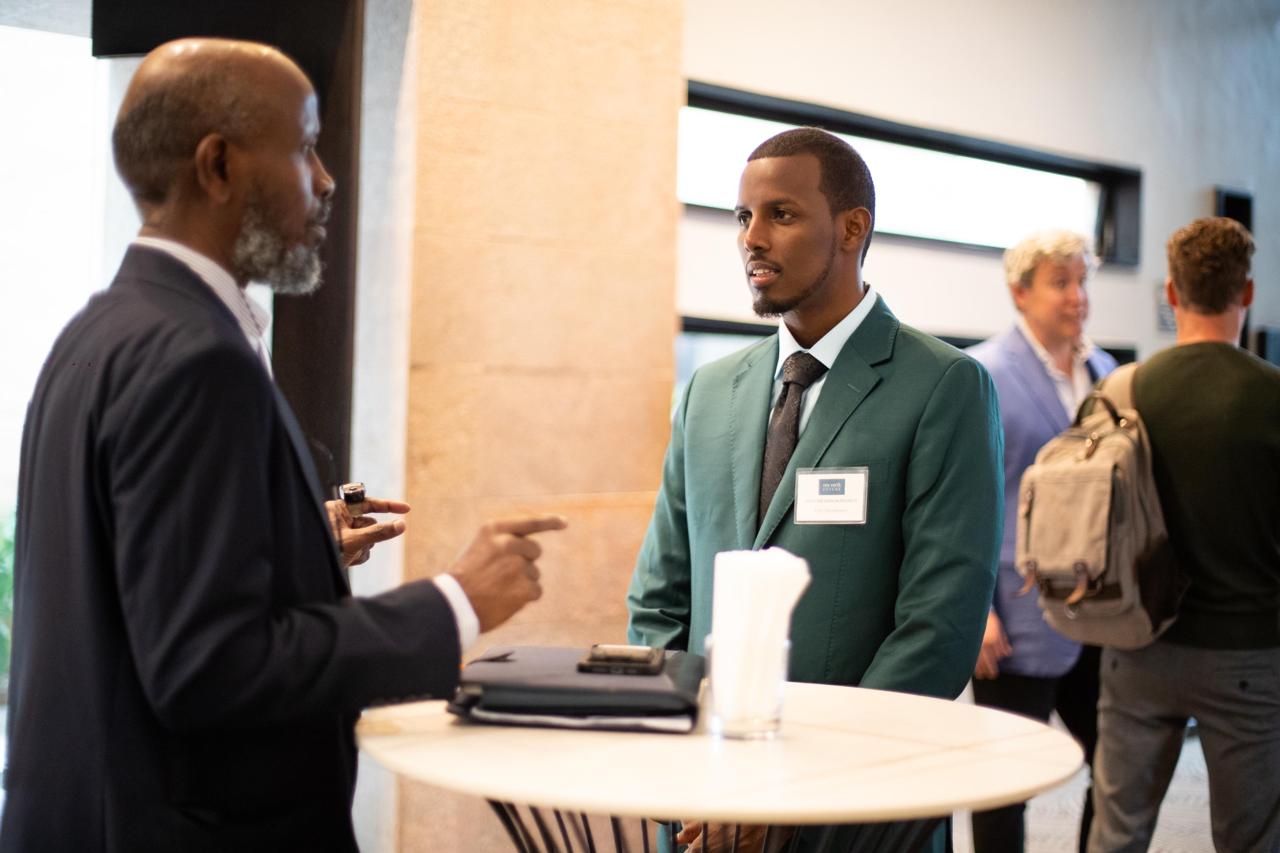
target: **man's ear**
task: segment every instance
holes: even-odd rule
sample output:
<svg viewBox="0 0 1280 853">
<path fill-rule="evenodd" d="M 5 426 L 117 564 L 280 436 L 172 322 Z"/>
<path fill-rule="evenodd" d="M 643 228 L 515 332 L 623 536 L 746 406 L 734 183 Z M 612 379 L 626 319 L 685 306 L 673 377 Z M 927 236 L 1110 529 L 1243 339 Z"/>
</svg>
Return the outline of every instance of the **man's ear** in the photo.
<svg viewBox="0 0 1280 853">
<path fill-rule="evenodd" d="M 217 133 L 211 133 L 202 138 L 197 145 L 194 160 L 196 182 L 212 201 L 225 204 L 233 194 L 233 160 L 236 154 L 223 135 Z"/>
<path fill-rule="evenodd" d="M 1242 296 L 1242 307 L 1247 308 L 1251 306 L 1254 296 L 1254 281 L 1250 276 L 1246 281 Z"/>
<path fill-rule="evenodd" d="M 1165 286 L 1165 294 L 1166 300 L 1171 307 L 1178 307 L 1178 299 L 1175 286 L 1171 277 L 1166 279 Z"/>
<path fill-rule="evenodd" d="M 1024 304 L 1028 286 L 1019 283 L 1010 285 L 1009 286 L 1012 300 L 1018 313 L 1025 313 L 1025 308 Z"/>
<path fill-rule="evenodd" d="M 861 256 L 862 249 L 870 235 L 871 229 L 871 216 L 869 211 L 861 206 L 841 212 L 839 220 L 840 227 L 842 231 L 842 245 L 847 250 L 856 252 Z"/>
</svg>

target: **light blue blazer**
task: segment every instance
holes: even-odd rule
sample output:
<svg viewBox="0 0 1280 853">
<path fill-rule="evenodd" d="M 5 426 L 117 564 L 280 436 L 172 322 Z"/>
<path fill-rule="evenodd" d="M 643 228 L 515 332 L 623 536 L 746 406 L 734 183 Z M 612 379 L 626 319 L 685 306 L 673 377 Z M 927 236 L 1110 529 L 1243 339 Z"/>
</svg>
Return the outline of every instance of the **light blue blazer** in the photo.
<svg viewBox="0 0 1280 853">
<path fill-rule="evenodd" d="M 1013 655 L 1001 661 L 1001 672 L 1044 677 L 1059 677 L 1072 667 L 1079 654 L 1079 645 L 1059 635 L 1044 622 L 1034 592 L 1017 595 L 1024 583 L 1014 567 L 1019 486 L 1023 472 L 1032 463 L 1039 449 L 1070 424 L 1049 374 L 1018 325 L 966 351 L 989 370 L 996 387 L 1004 435 L 1004 530 L 994 603 L 1012 647 Z M 1094 383 L 1116 368 L 1117 363 L 1109 354 L 1095 347 L 1088 357 L 1087 368 Z"/>
</svg>

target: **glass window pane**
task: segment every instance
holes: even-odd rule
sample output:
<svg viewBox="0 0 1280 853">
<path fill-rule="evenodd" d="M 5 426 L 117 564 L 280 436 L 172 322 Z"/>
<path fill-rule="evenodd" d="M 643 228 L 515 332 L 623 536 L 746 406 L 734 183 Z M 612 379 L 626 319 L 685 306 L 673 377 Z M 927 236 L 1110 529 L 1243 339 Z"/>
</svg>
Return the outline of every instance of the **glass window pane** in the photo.
<svg viewBox="0 0 1280 853">
<path fill-rule="evenodd" d="M 58 332 L 94 291 L 106 285 L 101 274 L 104 224 L 103 190 L 109 155 L 105 105 L 108 84 L 103 68 L 92 58 L 90 39 L 0 25 L 0 109 L 9 124 L 0 139 L 0 314 L 7 320 L 0 342 L 0 363 L 5 364 L 5 380 L 0 389 L 0 516 L 11 513 L 15 504 L 20 439 L 26 408 L 38 373 Z"/>
<path fill-rule="evenodd" d="M 1100 183 L 1056 173 L 883 141 L 837 134 L 854 146 L 869 164 L 877 189 L 876 231 L 957 243 L 1006 248 L 1038 228 L 1059 227 L 1095 235 L 1101 195 Z M 747 156 L 761 141 L 793 125 L 688 106 L 680 114 L 677 189 L 679 199 L 687 204 L 730 210 L 735 206 L 739 178 Z"/>
</svg>

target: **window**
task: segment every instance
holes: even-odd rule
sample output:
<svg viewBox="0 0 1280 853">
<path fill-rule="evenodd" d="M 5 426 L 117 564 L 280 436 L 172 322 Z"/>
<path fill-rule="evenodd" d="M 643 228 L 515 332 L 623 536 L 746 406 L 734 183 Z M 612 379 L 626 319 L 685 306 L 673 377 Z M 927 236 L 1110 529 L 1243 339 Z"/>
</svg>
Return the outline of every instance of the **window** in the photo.
<svg viewBox="0 0 1280 853">
<path fill-rule="evenodd" d="M 91 57 L 88 38 L 0 26 L 0 110 L 12 131 L 0 135 L 0 279 L 0 315 L 7 320 L 0 342 L 0 363 L 5 364 L 5 380 L 0 386 L 0 694 L 7 684 L 11 606 L 12 520 L 15 509 L 20 441 L 26 407 L 38 373 L 57 333 L 94 290 L 103 286 L 104 185 L 108 160 L 105 104 L 108 85 L 106 70 Z"/>
<path fill-rule="evenodd" d="M 732 210 L 742 163 L 757 144 L 790 126 L 818 125 L 848 140 L 866 159 L 877 184 L 876 232 L 1002 250 L 1039 227 L 1065 227 L 1094 236 L 1102 256 L 1108 263 L 1135 264 L 1138 258 L 1138 197 L 1141 176 L 1137 170 L 1084 161 L 999 143 L 903 125 L 843 111 L 690 82 L 689 104 L 680 115 L 677 194 L 686 205 Z"/>
<path fill-rule="evenodd" d="M 1102 186 L 1096 181 L 966 156 L 838 133 L 864 157 L 882 193 L 877 193 L 876 232 L 1003 249 L 1036 229 L 1057 226 L 1088 234 L 1097 233 Z M 680 115 L 677 191 L 682 203 L 732 211 L 742 164 L 756 144 L 792 126 L 787 123 L 687 106 Z"/>
<path fill-rule="evenodd" d="M 877 185 L 876 233 L 944 249 L 959 250 L 970 258 L 955 257 L 957 268 L 973 283 L 974 260 L 984 254 L 997 259 L 1000 251 L 1041 227 L 1064 227 L 1092 235 L 1107 266 L 1133 266 L 1138 262 L 1140 171 L 911 126 L 821 106 L 774 98 L 692 81 L 688 85 L 688 107 L 680 112 L 677 196 L 686 206 L 681 225 L 680 269 L 677 299 L 684 327 L 676 346 L 677 372 L 676 400 L 696 367 L 773 332 L 776 324 L 752 322 L 731 236 L 737 231 L 731 215 L 743 163 L 758 143 L 791 126 L 820 126 L 848 140 L 867 160 Z M 1008 309 L 1003 291 L 986 286 L 1000 281 L 998 271 L 969 302 L 969 306 L 993 305 L 990 324 L 927 311 L 921 316 L 898 314 L 905 321 L 922 328 L 961 348 L 977 342 L 1005 323 Z M 1134 359 L 1132 347 L 1111 348 L 1121 361 Z M 920 254 L 939 258 L 938 251 Z"/>
</svg>

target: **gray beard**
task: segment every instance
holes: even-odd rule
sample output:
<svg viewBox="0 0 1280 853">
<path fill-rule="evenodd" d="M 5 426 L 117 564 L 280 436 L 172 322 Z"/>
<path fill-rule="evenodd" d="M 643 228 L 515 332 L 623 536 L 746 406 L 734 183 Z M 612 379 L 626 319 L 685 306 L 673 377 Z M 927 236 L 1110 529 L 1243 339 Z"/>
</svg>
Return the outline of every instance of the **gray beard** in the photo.
<svg viewBox="0 0 1280 853">
<path fill-rule="evenodd" d="M 319 248 L 301 244 L 290 248 L 278 231 L 269 224 L 266 209 L 257 195 L 249 201 L 241 228 L 233 247 L 232 259 L 238 279 L 267 285 L 275 294 L 296 295 L 313 293 L 320 286 L 323 266 L 319 256 Z"/>
</svg>

